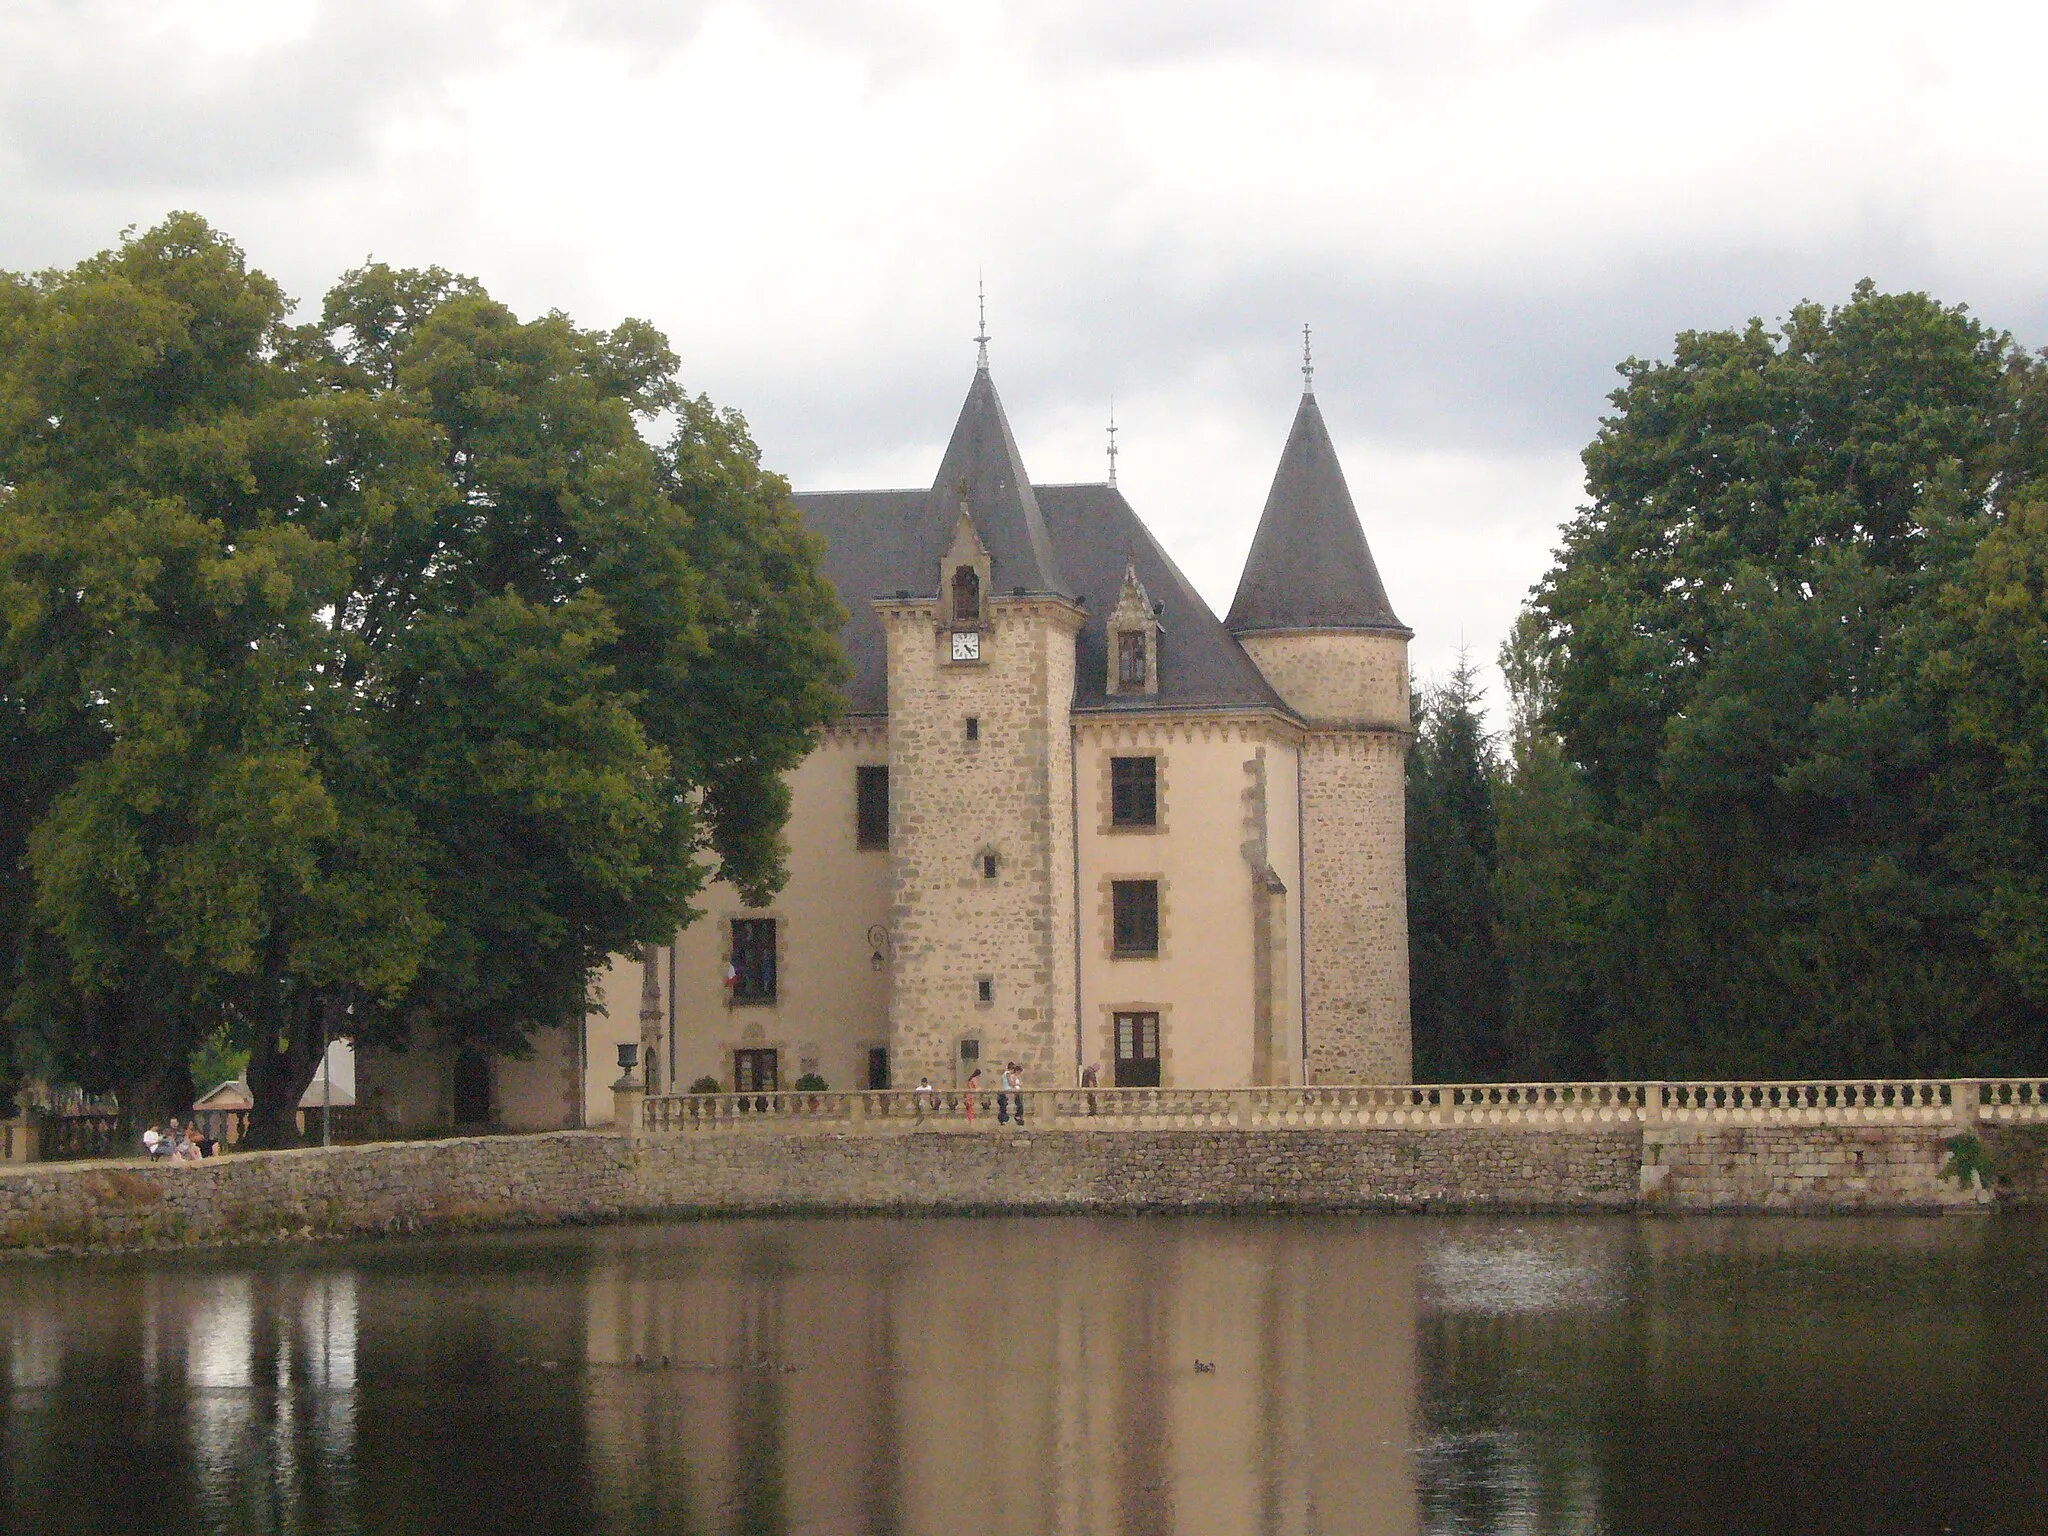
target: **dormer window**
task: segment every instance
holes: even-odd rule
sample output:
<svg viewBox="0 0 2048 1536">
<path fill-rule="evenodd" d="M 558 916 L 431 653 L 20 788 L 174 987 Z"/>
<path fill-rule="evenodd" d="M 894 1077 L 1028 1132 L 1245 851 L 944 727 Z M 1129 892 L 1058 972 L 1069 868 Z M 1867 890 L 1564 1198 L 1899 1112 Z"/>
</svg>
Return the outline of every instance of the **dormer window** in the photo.
<svg viewBox="0 0 2048 1536">
<path fill-rule="evenodd" d="M 1158 670 L 1161 627 L 1157 611 L 1139 579 L 1133 561 L 1128 563 L 1118 600 L 1106 622 L 1108 659 L 1107 691 L 1112 695 L 1156 695 L 1159 689 Z"/>
<path fill-rule="evenodd" d="M 1141 632 L 1125 630 L 1117 634 L 1117 680 L 1119 691 L 1143 691 L 1148 680 L 1146 636 Z"/>
<path fill-rule="evenodd" d="M 952 622 L 955 628 L 979 627 L 981 620 L 981 581 L 972 566 L 962 565 L 955 570 L 951 583 L 952 605 Z"/>
</svg>

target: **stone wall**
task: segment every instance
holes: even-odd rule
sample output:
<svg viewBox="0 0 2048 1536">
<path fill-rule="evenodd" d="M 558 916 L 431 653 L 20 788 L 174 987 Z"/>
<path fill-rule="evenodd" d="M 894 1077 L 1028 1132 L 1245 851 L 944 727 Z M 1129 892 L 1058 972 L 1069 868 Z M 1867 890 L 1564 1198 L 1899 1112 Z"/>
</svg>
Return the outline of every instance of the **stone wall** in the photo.
<svg viewBox="0 0 2048 1536">
<path fill-rule="evenodd" d="M 1409 956 L 1406 901 L 1405 772 L 1407 736 L 1391 731 L 1356 732 L 1313 730 L 1301 753 L 1306 1027 L 1309 1082 L 1407 1083 L 1412 1077 Z"/>
<path fill-rule="evenodd" d="M 1635 1126 L 1597 1130 L 1484 1129 L 822 1132 L 757 1129 L 629 1138 L 595 1130 L 234 1155 L 188 1167 L 117 1162 L 0 1168 L 0 1250 L 111 1249 L 273 1237 L 361 1235 L 611 1220 L 667 1214 L 898 1211 L 1657 1211 L 1684 1212 L 1979 1211 L 1993 1197 L 1943 1174 L 1950 1133 L 1939 1127 L 1736 1127 L 1643 1131 Z M 2027 1204 L 2041 1197 L 2043 1132 L 1991 1132 L 1992 1159 L 2032 1170 L 1997 1198 Z"/>
<path fill-rule="evenodd" d="M 992 1087 L 1006 1060 L 1022 1062 L 1028 1082 L 1069 1083 L 1074 1056 L 1074 939 L 1072 738 L 1068 719 L 1075 674 L 1074 636 L 1085 616 L 1073 604 L 1051 598 L 985 598 L 978 661 L 951 662 L 950 633 L 929 599 L 876 603 L 888 644 L 892 879 L 890 1040 L 895 1081 L 953 1087 L 963 1039 L 976 1040 L 985 1084 Z"/>
<path fill-rule="evenodd" d="M 1514 1131 L 1223 1131 L 835 1134 L 752 1131 L 632 1139 L 594 1131 L 236 1154 L 190 1167 L 123 1163 L 38 1165 L 0 1172 L 0 1251 L 57 1247 L 116 1248 L 285 1236 L 377 1234 L 610 1220 L 673 1212 L 880 1211 L 1620 1210 L 1636 1201 L 1640 1140 L 1632 1130 L 1550 1137 Z"/>
<path fill-rule="evenodd" d="M 1705 1129 L 1653 1129 L 1645 1134 L 1643 1188 L 1646 1207 L 1686 1212 L 1749 1211 L 1808 1213 L 1872 1210 L 1899 1211 L 1968 1208 L 1980 1203 L 1979 1193 L 1957 1178 L 1941 1176 L 1951 1157 L 1945 1143 L 1956 1134 L 1954 1127 L 1922 1126 L 1873 1127 L 1759 1126 Z"/>
</svg>

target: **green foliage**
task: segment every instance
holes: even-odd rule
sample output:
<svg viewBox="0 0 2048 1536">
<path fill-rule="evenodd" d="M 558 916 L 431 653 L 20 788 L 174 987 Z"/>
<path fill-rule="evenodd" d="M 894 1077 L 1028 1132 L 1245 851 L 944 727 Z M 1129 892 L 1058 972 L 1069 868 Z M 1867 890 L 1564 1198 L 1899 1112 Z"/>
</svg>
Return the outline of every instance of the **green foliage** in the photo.
<svg viewBox="0 0 2048 1536">
<path fill-rule="evenodd" d="M 2037 851 L 2048 844 L 2048 519 L 2041 510 L 2048 404 L 2043 369 L 1963 310 L 1864 285 L 1838 310 L 1802 304 L 1782 329 L 1681 334 L 1671 361 L 1625 363 L 1614 409 L 1585 455 L 1589 496 L 1501 660 L 1515 698 L 1515 733 L 1497 805 L 1497 889 L 1508 1057 L 1541 1072 L 1621 1075 L 1923 1073 L 2020 1069 L 2039 1058 L 2048 1011 L 2048 893 Z"/>
<path fill-rule="evenodd" d="M 1499 769 L 1497 745 L 1483 727 L 1477 672 L 1463 654 L 1448 680 L 1420 693 L 1416 736 L 1407 765 L 1407 862 L 1409 881 L 1411 1007 L 1417 1073 L 1423 1081 L 1485 1080 L 1511 1071 L 1503 1032 L 1506 976 L 1500 961 L 1498 900 L 1496 895 L 1497 823 L 1494 795 Z"/>
<path fill-rule="evenodd" d="M 1953 1178 L 1966 1189 L 1975 1183 L 1986 1189 L 1995 1187 L 1998 1176 L 1993 1160 L 1984 1145 L 1976 1135 L 1965 1134 L 1943 1140 L 1949 1155 L 1939 1173 L 1940 1178 Z"/>
<path fill-rule="evenodd" d="M 246 1072 L 250 1053 L 246 1048 L 238 1048 L 224 1028 L 205 1038 L 192 1054 L 190 1068 L 192 1080 L 201 1095 L 228 1080 L 242 1078 Z"/>
<path fill-rule="evenodd" d="M 715 1077 L 708 1075 L 697 1077 L 690 1085 L 688 1091 L 693 1094 L 716 1094 L 723 1091 L 721 1083 Z"/>
<path fill-rule="evenodd" d="M 466 278 L 374 266 L 345 276 L 313 325 L 288 328 L 283 295 L 196 215 L 180 215 L 69 272 L 0 279 L 0 739 L 7 819 L 0 826 L 0 897 L 11 1027 L 65 1075 L 148 1111 L 191 1098 L 185 1063 L 222 1026 L 248 1051 L 260 1126 L 280 1133 L 317 1065 L 322 1027 L 397 1046 L 424 1027 L 458 1044 L 519 1053 L 531 1030 L 575 1017 L 605 956 L 666 937 L 690 918 L 707 855 L 754 900 L 782 882 L 783 775 L 837 706 L 839 610 L 780 479 L 762 470 L 742 420 L 682 391 L 664 340 L 641 322 L 584 332 L 557 313 L 524 323 Z M 676 425 L 660 447 L 641 434 L 662 418 Z"/>
<path fill-rule="evenodd" d="M 795 1092 L 818 1093 L 829 1091 L 829 1085 L 822 1076 L 814 1072 L 808 1072 L 799 1076 L 794 1085 Z"/>
</svg>

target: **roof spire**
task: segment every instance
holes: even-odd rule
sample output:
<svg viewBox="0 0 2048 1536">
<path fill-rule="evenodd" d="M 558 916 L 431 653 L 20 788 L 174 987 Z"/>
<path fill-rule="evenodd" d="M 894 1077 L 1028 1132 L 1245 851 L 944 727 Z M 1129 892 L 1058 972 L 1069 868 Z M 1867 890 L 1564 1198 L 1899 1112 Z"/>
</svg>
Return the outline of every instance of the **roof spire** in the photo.
<svg viewBox="0 0 2048 1536">
<path fill-rule="evenodd" d="M 1303 362 L 1301 368 L 1304 383 L 1303 388 L 1304 395 L 1313 395 L 1313 366 L 1310 342 L 1310 327 L 1305 322 L 1302 328 L 1303 342 Z"/>
<path fill-rule="evenodd" d="M 1112 395 L 1110 403 L 1110 412 L 1107 430 L 1108 438 L 1107 452 L 1108 464 L 1108 486 L 1113 489 L 1117 487 L 1117 459 L 1119 451 L 1116 439 L 1118 430 L 1114 416 L 1114 401 Z"/>
<path fill-rule="evenodd" d="M 990 338 L 986 328 L 985 285 L 978 272 L 977 288 L 978 292 L 978 308 L 979 322 L 978 333 L 974 339 L 978 344 L 977 370 L 986 371 L 989 366 L 987 345 Z"/>
</svg>

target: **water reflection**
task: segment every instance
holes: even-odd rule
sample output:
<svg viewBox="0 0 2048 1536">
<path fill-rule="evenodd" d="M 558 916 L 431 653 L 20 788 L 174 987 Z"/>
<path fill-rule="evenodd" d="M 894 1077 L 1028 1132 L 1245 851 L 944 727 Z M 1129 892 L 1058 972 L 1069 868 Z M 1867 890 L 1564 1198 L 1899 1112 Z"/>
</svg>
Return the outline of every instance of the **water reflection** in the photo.
<svg viewBox="0 0 2048 1536">
<path fill-rule="evenodd" d="M 2048 1488 L 2028 1426 L 2048 1372 L 2040 1225 L 2025 1221 L 1739 1222 L 1164 1220 L 742 1222 L 95 1264 L 18 1264 L 0 1268 L 0 1528 L 44 1532 L 604 1531 L 613 1532 L 1451 1532 L 2024 1530 Z"/>
</svg>

